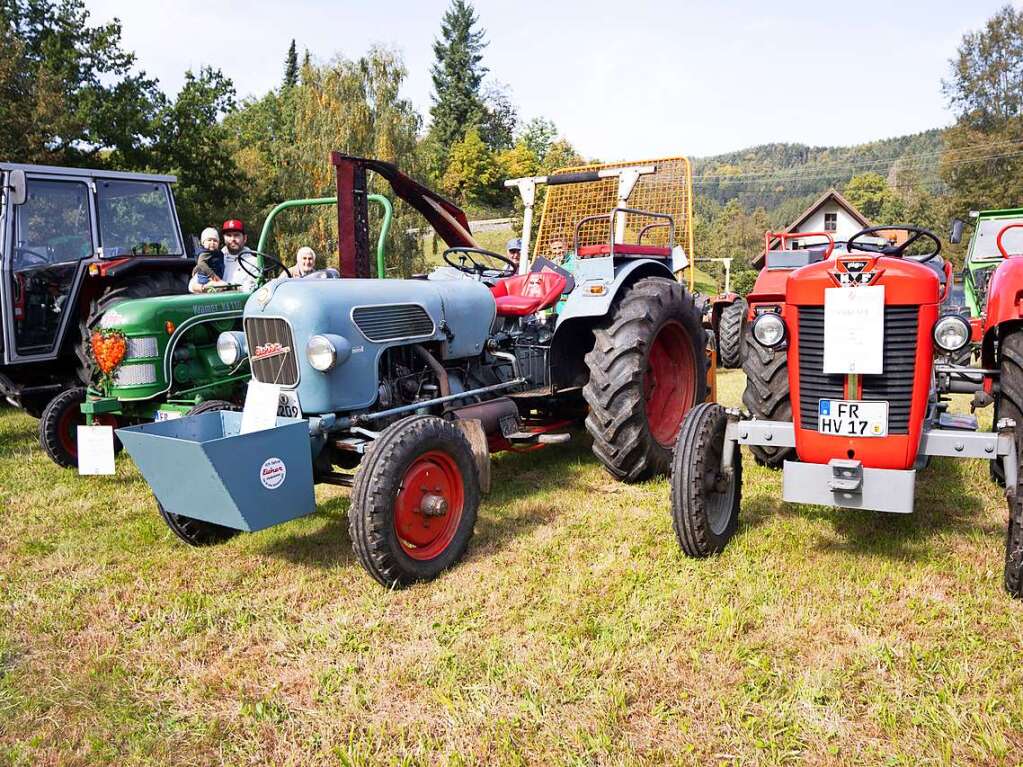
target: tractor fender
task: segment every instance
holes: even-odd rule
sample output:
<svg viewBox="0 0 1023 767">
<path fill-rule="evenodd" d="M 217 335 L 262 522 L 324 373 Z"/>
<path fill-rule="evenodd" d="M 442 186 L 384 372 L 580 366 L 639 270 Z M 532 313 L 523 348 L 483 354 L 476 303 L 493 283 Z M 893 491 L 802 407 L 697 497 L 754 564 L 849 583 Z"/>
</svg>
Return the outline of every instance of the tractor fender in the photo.
<svg viewBox="0 0 1023 767">
<path fill-rule="evenodd" d="M 630 261 L 614 269 L 613 278 L 608 286 L 607 278 L 611 270 L 605 259 L 580 260 L 574 275 L 576 286 L 559 315 L 550 349 L 551 368 L 551 383 L 555 389 L 583 385 L 589 376 L 584 357 L 593 348 L 594 340 L 593 329 L 596 322 L 607 316 L 618 294 L 626 287 L 644 277 L 663 277 L 675 281 L 675 276 L 666 264 L 648 259 Z M 596 295 L 588 292 L 590 285 L 598 281 L 603 282 L 608 288 L 602 295 Z"/>
<path fill-rule="evenodd" d="M 630 261 L 615 269 L 609 285 L 607 279 L 608 275 L 595 270 L 591 273 L 587 268 L 587 260 L 579 260 L 574 275 L 576 286 L 568 298 L 564 308 L 559 314 L 554 338 L 564 325 L 583 318 L 602 317 L 606 315 L 618 294 L 623 288 L 641 278 L 652 276 L 663 277 L 674 280 L 674 275 L 666 264 L 651 260 L 640 260 Z M 589 286 L 599 281 L 608 287 L 603 294 L 597 295 L 588 292 Z"/>
<path fill-rule="evenodd" d="M 982 364 L 986 367 L 994 367 L 997 363 L 994 354 L 994 342 L 998 330 L 1009 323 L 1017 323 L 1023 319 L 1023 307 L 1019 304 L 1023 296 L 1023 258 L 1009 257 L 997 266 L 988 283 L 987 304 L 984 321 L 982 348 Z"/>
<path fill-rule="evenodd" d="M 770 269 L 764 268 L 759 273 L 753 288 L 747 296 L 747 301 L 749 309 L 749 319 L 755 315 L 755 306 L 762 304 L 784 304 L 788 277 L 793 273 L 794 269 Z"/>
</svg>

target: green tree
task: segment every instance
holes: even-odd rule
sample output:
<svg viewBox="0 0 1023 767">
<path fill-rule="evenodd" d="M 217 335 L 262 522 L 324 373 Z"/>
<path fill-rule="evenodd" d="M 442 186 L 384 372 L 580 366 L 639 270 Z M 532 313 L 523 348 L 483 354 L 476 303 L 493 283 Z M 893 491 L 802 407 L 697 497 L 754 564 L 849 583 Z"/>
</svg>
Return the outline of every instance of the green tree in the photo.
<svg viewBox="0 0 1023 767">
<path fill-rule="evenodd" d="M 540 165 L 539 161 L 534 152 L 524 140 L 520 138 L 512 147 L 498 154 L 496 159 L 502 178 L 520 178 L 534 175 L 538 172 Z"/>
<path fill-rule="evenodd" d="M 493 200 L 501 177 L 501 169 L 493 153 L 483 141 L 477 128 L 473 127 L 468 130 L 463 139 L 451 147 L 448 166 L 442 180 L 443 189 L 465 203 L 475 204 L 486 203 Z"/>
<path fill-rule="evenodd" d="M 483 98 L 484 107 L 479 126 L 481 137 L 488 147 L 495 151 L 502 151 L 511 147 L 514 142 L 514 136 L 517 120 L 517 110 L 512 102 L 507 87 L 502 84 L 495 83 L 486 86 Z"/>
<path fill-rule="evenodd" d="M 143 164 L 150 140 L 153 117 L 164 102 L 155 82 L 141 73 L 133 73 L 135 55 L 121 48 L 121 27 L 119 21 L 92 27 L 83 0 L 0 0 L 0 41 L 3 52 L 0 83 L 0 156 L 21 161 L 61 164 L 101 164 L 108 150 L 116 150 L 117 161 L 132 167 Z"/>
<path fill-rule="evenodd" d="M 843 194 L 863 215 L 874 222 L 887 223 L 896 223 L 902 218 L 904 207 L 884 178 L 879 173 L 869 172 L 852 177 L 846 185 Z"/>
<path fill-rule="evenodd" d="M 299 69 L 296 44 L 295 39 L 292 39 L 286 56 L 284 80 L 283 81 L 283 90 L 287 90 L 297 85 L 299 80 Z"/>
<path fill-rule="evenodd" d="M 239 170 L 232 156 L 228 132 L 220 118 L 234 107 L 235 90 L 231 81 L 218 70 L 204 66 L 197 75 L 190 71 L 186 72 L 184 85 L 173 102 L 164 104 L 156 119 L 155 141 L 152 147 L 150 160 L 154 168 L 174 173 L 179 177 L 175 192 L 183 228 L 186 232 L 197 233 L 205 226 L 239 214 L 235 207 L 242 194 L 242 185 Z"/>
<path fill-rule="evenodd" d="M 957 113 L 957 123 L 945 133 L 945 150 L 941 166 L 942 177 L 953 192 L 953 206 L 960 212 L 973 208 L 1002 207 L 1018 202 L 1023 196 L 1023 159 L 1013 150 L 1023 142 L 1023 13 L 1008 4 L 987 21 L 984 29 L 964 35 L 955 59 L 951 61 L 952 76 L 942 84 L 949 104 Z"/>
<path fill-rule="evenodd" d="M 556 126 L 552 121 L 542 117 L 532 119 L 525 127 L 520 138 L 533 153 L 539 162 L 543 163 L 552 144 L 558 133 Z"/>
<path fill-rule="evenodd" d="M 480 124 L 486 111 L 481 95 L 481 86 L 487 70 L 482 64 L 482 51 L 486 47 L 485 30 L 477 29 L 478 18 L 472 5 L 464 0 L 453 0 L 441 20 L 441 36 L 433 42 L 435 62 L 430 70 L 434 89 L 430 131 L 435 141 L 439 156 L 433 159 L 438 165 L 435 170 L 439 176 L 446 163 L 449 149 L 464 136 L 468 127 Z"/>
<path fill-rule="evenodd" d="M 564 139 L 559 139 L 551 142 L 542 162 L 542 170 L 546 173 L 552 173 L 559 169 L 586 164 L 586 160 L 577 152 L 571 143 Z"/>
</svg>

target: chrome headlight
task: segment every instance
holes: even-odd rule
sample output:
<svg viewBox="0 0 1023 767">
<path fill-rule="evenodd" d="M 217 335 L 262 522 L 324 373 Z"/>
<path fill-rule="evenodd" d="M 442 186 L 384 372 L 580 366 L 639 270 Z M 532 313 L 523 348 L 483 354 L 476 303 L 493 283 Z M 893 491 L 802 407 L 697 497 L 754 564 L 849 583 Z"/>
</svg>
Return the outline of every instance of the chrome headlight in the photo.
<svg viewBox="0 0 1023 767">
<path fill-rule="evenodd" d="M 231 366 L 235 365 L 248 355 L 247 345 L 244 333 L 237 331 L 228 331 L 220 334 L 217 341 L 217 353 L 219 358 L 224 365 Z"/>
<path fill-rule="evenodd" d="M 785 338 L 786 333 L 784 321 L 775 313 L 765 313 L 758 316 L 754 321 L 752 327 L 752 333 L 756 341 L 763 346 L 770 348 L 779 345 Z"/>
<path fill-rule="evenodd" d="M 337 350 L 331 339 L 323 335 L 314 335 L 309 340 L 306 347 L 306 354 L 310 365 L 318 371 L 325 372 L 333 368 L 337 363 Z"/>
<path fill-rule="evenodd" d="M 971 328 L 968 322 L 962 317 L 958 315 L 947 315 L 939 319 L 934 326 L 933 335 L 934 340 L 938 347 L 949 352 L 959 351 L 969 343 L 971 338 Z"/>
</svg>

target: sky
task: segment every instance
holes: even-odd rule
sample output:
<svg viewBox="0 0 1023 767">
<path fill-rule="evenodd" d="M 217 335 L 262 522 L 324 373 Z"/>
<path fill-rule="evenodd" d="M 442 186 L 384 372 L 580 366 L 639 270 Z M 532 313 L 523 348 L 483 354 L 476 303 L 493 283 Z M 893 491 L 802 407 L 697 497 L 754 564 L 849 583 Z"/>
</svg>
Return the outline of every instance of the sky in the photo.
<svg viewBox="0 0 1023 767">
<path fill-rule="evenodd" d="M 964 32 L 978 30 L 1005 0 L 813 2 L 742 2 L 691 0 L 546 0 L 475 0 L 474 4 L 489 43 L 483 57 L 491 78 L 507 86 L 522 121 L 540 116 L 550 118 L 583 155 L 605 160 L 676 155 L 705 156 L 776 141 L 821 145 L 848 145 L 946 126 L 953 121 L 940 87 Z M 427 121 L 431 100 L 432 45 L 449 0 L 334 1 L 184 0 L 168 3 L 86 0 L 93 23 L 120 18 L 125 47 L 137 53 L 140 68 L 159 80 L 165 92 L 176 93 L 187 69 L 211 64 L 233 79 L 239 95 L 260 95 L 280 83 L 286 50 L 292 38 L 318 62 L 361 56 L 373 43 L 400 50 L 409 73 L 404 92 Z"/>
</svg>

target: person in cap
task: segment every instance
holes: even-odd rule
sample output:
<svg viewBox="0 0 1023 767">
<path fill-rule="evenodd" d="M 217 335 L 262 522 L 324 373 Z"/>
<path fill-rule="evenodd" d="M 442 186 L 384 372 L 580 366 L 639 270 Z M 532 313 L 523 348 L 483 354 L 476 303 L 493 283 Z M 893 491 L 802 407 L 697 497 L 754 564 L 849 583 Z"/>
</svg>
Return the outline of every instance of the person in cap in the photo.
<svg viewBox="0 0 1023 767">
<path fill-rule="evenodd" d="M 508 240 L 506 248 L 508 257 L 513 261 L 517 270 L 518 270 L 520 262 L 522 242 L 518 237 Z"/>
<path fill-rule="evenodd" d="M 200 248 L 196 253 L 197 263 L 189 283 L 189 291 L 193 293 L 202 293 L 211 285 L 224 285 L 223 275 L 224 271 L 224 257 L 220 250 L 220 235 L 214 227 L 208 227 L 203 230 L 200 239 Z"/>
<path fill-rule="evenodd" d="M 223 280 L 228 283 L 238 285 L 243 292 L 253 292 L 256 288 L 256 276 L 259 270 L 257 258 L 253 252 L 246 246 L 247 240 L 243 222 L 237 219 L 229 219 L 222 225 L 222 232 L 225 244 L 222 251 L 224 258 L 224 267 Z"/>
</svg>

